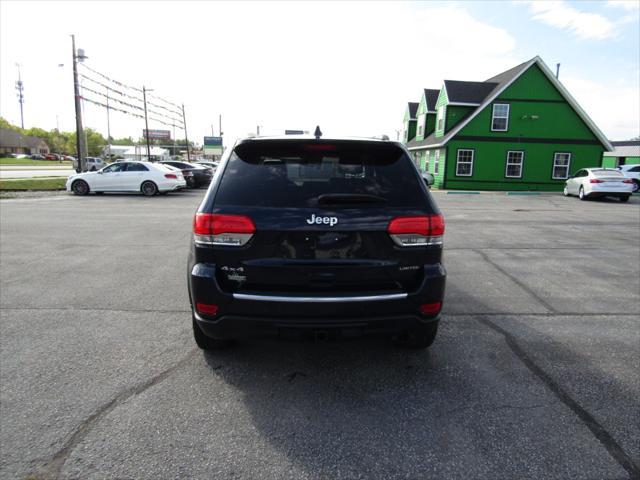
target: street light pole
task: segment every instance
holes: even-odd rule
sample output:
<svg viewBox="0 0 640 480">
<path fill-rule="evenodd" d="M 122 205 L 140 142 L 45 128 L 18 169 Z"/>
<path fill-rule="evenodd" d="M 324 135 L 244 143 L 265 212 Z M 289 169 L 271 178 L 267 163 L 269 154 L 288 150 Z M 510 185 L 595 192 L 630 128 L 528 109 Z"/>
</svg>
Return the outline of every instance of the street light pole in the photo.
<svg viewBox="0 0 640 480">
<path fill-rule="evenodd" d="M 16 83 L 16 89 L 18 92 L 18 96 L 20 108 L 21 122 L 21 128 L 24 129 L 23 106 L 24 101 L 24 97 L 23 90 L 24 92 L 24 87 L 23 83 L 21 79 L 21 72 L 20 67 L 22 66 L 18 63 L 16 63 L 18 70 L 18 80 Z"/>
<path fill-rule="evenodd" d="M 76 51 L 75 44 L 75 36 L 71 35 L 72 38 L 73 62 L 74 92 L 75 102 L 76 128 L 76 150 L 78 162 L 78 169 L 80 172 L 84 171 L 84 162 L 83 153 L 81 147 L 81 136 L 83 131 L 81 111 L 79 85 L 77 67 L 77 62 L 79 58 Z"/>
<path fill-rule="evenodd" d="M 184 104 L 182 104 L 183 125 L 184 125 L 185 136 L 187 151 L 187 161 L 190 162 L 190 152 L 188 136 L 187 131 L 187 126 L 185 113 Z"/>
<path fill-rule="evenodd" d="M 145 133 L 147 149 L 147 161 L 151 161 L 150 148 L 149 129 L 148 124 L 147 109 L 147 105 L 146 94 L 147 90 L 143 85 L 144 112 L 145 114 L 145 126 L 146 128 Z"/>
</svg>

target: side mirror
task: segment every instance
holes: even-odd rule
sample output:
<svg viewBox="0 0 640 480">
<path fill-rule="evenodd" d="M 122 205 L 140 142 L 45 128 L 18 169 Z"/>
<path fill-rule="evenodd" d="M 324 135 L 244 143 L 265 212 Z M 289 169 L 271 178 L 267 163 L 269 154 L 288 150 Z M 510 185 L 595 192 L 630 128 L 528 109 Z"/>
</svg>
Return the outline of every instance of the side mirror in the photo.
<svg viewBox="0 0 640 480">
<path fill-rule="evenodd" d="M 434 184 L 434 178 L 432 174 L 428 172 L 423 172 L 422 175 L 423 179 L 427 186 L 430 186 Z"/>
</svg>

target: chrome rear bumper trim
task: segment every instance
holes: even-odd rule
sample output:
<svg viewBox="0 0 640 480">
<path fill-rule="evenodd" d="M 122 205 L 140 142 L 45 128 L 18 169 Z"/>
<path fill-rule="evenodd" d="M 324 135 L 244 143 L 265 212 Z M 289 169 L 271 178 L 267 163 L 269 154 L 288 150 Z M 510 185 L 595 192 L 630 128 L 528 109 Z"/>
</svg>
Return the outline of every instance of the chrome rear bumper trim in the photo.
<svg viewBox="0 0 640 480">
<path fill-rule="evenodd" d="M 234 299 L 241 300 L 276 302 L 303 303 L 344 303 L 353 302 L 378 301 L 397 300 L 407 298 L 408 294 L 406 293 L 387 294 L 379 295 L 340 297 L 320 297 L 298 296 L 284 296 L 262 295 L 234 293 L 233 295 Z"/>
</svg>

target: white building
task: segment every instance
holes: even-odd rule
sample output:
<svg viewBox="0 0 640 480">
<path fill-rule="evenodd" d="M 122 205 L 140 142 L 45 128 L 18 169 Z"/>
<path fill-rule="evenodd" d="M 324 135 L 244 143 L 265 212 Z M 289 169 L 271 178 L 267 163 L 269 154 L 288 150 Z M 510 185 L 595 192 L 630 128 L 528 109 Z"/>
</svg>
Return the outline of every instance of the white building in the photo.
<svg viewBox="0 0 640 480">
<path fill-rule="evenodd" d="M 107 155 L 110 153 L 115 156 L 124 158 L 126 160 L 147 160 L 147 149 L 146 145 L 109 145 L 104 147 L 103 151 L 103 155 Z M 151 159 L 156 161 L 163 160 L 170 160 L 169 150 L 155 146 L 151 146 L 150 151 Z"/>
</svg>

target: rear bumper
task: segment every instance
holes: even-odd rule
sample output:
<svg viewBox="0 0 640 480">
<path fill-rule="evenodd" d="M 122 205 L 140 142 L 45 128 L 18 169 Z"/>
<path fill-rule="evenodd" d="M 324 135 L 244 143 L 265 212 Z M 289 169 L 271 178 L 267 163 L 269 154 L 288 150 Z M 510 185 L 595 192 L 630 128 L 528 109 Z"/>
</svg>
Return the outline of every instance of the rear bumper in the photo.
<svg viewBox="0 0 640 480">
<path fill-rule="evenodd" d="M 195 320 L 206 335 L 219 339 L 231 338 L 293 336 L 322 331 L 329 335 L 348 336 L 360 336 L 398 333 L 422 325 L 439 320 L 439 313 L 430 316 L 419 314 L 421 304 L 441 302 L 444 296 L 446 273 L 441 264 L 425 266 L 423 282 L 415 292 L 393 292 L 376 296 L 363 294 L 356 297 L 335 297 L 335 302 L 320 294 L 316 297 L 307 294 L 303 297 L 282 296 L 278 294 L 268 300 L 256 300 L 266 294 L 246 292 L 241 295 L 223 292 L 215 279 L 215 266 L 210 264 L 196 264 L 191 269 L 189 279 L 190 296 Z M 215 316 L 198 313 L 195 308 L 196 302 L 217 306 L 218 310 Z"/>
<path fill-rule="evenodd" d="M 607 196 L 623 196 L 630 195 L 633 191 L 633 184 L 623 186 L 619 187 L 599 187 L 596 185 L 590 186 L 592 187 L 584 192 L 590 197 Z"/>
</svg>

